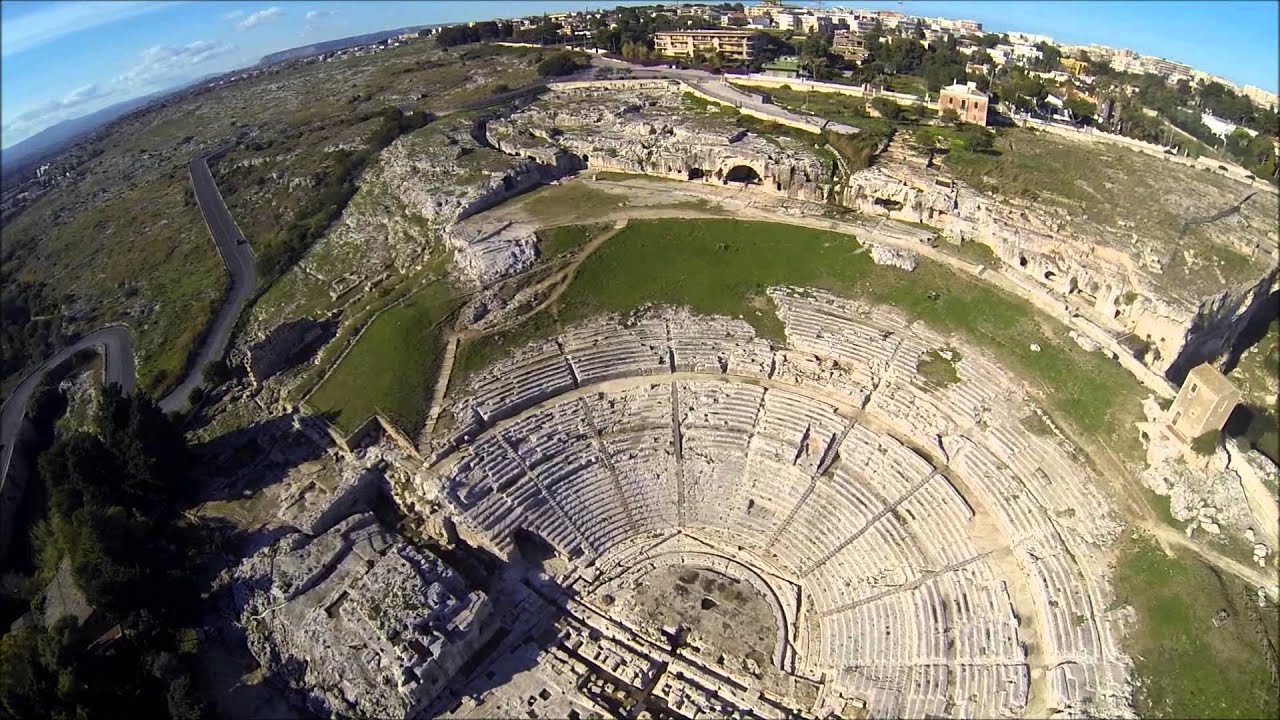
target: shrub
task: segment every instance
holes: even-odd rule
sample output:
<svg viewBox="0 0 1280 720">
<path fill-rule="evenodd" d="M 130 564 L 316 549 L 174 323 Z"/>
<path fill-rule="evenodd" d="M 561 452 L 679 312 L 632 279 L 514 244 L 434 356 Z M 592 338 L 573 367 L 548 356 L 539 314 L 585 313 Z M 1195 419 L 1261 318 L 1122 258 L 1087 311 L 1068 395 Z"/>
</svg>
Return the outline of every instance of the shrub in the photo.
<svg viewBox="0 0 1280 720">
<path fill-rule="evenodd" d="M 1201 435 L 1192 440 L 1191 447 L 1196 454 L 1205 457 L 1210 457 L 1214 454 L 1221 443 L 1221 430 L 1212 430 Z"/>
<path fill-rule="evenodd" d="M 871 107 L 882 117 L 887 120 L 894 121 L 899 120 L 902 115 L 902 109 L 894 100 L 884 97 L 875 97 L 870 102 Z"/>
<path fill-rule="evenodd" d="M 538 63 L 536 69 L 539 75 L 545 77 L 564 76 L 577 71 L 579 66 L 573 55 L 567 52 L 556 52 Z"/>
</svg>

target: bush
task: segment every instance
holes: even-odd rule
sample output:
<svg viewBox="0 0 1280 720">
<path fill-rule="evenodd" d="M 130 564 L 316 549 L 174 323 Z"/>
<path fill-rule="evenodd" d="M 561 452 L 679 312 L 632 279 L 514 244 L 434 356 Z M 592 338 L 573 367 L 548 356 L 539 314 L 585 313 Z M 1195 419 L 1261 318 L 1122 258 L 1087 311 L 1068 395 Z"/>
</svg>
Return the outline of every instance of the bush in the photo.
<svg viewBox="0 0 1280 720">
<path fill-rule="evenodd" d="M 1205 457 L 1212 457 L 1221 443 L 1221 430 L 1212 430 L 1201 435 L 1192 440 L 1191 447 L 1196 454 Z"/>
<path fill-rule="evenodd" d="M 871 100 L 870 104 L 877 114 L 887 120 L 896 121 L 902 117 L 902 109 L 894 100 L 884 97 L 876 97 Z"/>
<path fill-rule="evenodd" d="M 553 77 L 571 74 L 577 71 L 579 67 L 577 61 L 571 53 L 565 52 L 558 52 L 546 58 L 537 64 L 536 69 L 540 77 Z"/>
<path fill-rule="evenodd" d="M 210 362 L 203 367 L 202 374 L 204 384 L 210 387 L 216 387 L 223 384 L 231 379 L 232 375 L 231 371 L 224 359 L 218 359 Z"/>
<path fill-rule="evenodd" d="M 990 153 L 994 148 L 994 134 L 985 128 L 975 125 L 964 125 L 957 133 L 966 150 L 976 153 Z"/>
</svg>

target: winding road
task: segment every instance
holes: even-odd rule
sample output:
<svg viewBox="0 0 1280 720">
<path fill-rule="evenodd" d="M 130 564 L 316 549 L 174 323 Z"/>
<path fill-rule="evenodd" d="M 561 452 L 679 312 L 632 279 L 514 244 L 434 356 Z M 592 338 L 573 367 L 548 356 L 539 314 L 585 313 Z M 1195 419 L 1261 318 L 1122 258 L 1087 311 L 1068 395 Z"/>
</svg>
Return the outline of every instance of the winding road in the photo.
<svg viewBox="0 0 1280 720">
<path fill-rule="evenodd" d="M 159 406 L 165 412 L 186 410 L 191 391 L 203 382 L 202 372 L 206 364 L 223 357 L 236 323 L 244 307 L 252 296 L 257 283 L 256 265 L 252 250 L 231 216 L 215 183 L 207 163 L 209 156 L 201 156 L 190 161 L 189 172 L 195 196 L 205 222 L 230 276 L 230 286 L 223 304 L 214 319 L 194 357 L 190 360 L 186 376 L 172 392 L 160 401 Z"/>
<path fill-rule="evenodd" d="M 177 387 L 158 403 L 163 412 L 186 411 L 191 391 L 202 383 L 205 364 L 223 357 L 239 316 L 254 292 L 257 283 L 256 266 L 252 250 L 229 213 L 208 167 L 209 155 L 202 155 L 190 161 L 189 172 L 195 197 L 207 227 L 230 276 L 230 286 L 224 301 L 188 366 L 188 371 Z M 10 483 L 10 469 L 30 400 L 46 374 L 83 350 L 94 349 L 104 357 L 103 384 L 118 383 L 126 394 L 132 393 L 137 382 L 131 330 L 124 324 L 113 324 L 98 329 L 61 350 L 29 373 L 0 406 L 0 558 L 7 545 L 12 528 L 11 515 L 21 497 L 23 482 Z"/>
</svg>

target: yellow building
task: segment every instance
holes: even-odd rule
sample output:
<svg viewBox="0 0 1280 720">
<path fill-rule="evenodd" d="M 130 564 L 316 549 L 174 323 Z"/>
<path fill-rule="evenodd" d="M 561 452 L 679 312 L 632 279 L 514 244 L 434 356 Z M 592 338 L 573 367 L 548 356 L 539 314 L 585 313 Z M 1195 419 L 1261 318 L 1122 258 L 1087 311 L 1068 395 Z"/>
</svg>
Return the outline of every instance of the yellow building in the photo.
<svg viewBox="0 0 1280 720">
<path fill-rule="evenodd" d="M 833 36 L 832 51 L 846 59 L 856 62 L 861 62 L 867 55 L 864 35 L 853 31 L 836 31 Z"/>
<path fill-rule="evenodd" d="M 1064 68 L 1072 75 L 1079 75 L 1085 72 L 1088 67 L 1088 63 L 1077 59 L 1064 57 L 1060 61 Z"/>
<path fill-rule="evenodd" d="M 665 32 L 656 32 L 654 39 L 656 52 L 664 56 L 677 57 L 691 57 L 698 52 L 705 54 L 718 51 L 725 58 L 743 61 L 753 60 L 760 46 L 761 38 L 757 31 L 749 30 L 726 30 L 700 30 Z"/>
</svg>

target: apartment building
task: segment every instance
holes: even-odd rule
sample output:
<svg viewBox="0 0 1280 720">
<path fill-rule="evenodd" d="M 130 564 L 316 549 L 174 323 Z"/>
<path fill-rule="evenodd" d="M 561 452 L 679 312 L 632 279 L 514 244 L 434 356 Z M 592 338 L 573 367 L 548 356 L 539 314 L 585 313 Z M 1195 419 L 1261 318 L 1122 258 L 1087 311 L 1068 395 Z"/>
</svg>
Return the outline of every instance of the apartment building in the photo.
<svg viewBox="0 0 1280 720">
<path fill-rule="evenodd" d="M 832 48 L 833 52 L 848 60 L 855 62 L 861 62 L 867 55 L 865 35 L 861 33 L 850 31 L 839 31 L 833 34 Z"/>
<path fill-rule="evenodd" d="M 1245 85 L 1240 92 L 1246 97 L 1259 107 L 1276 110 L 1279 105 L 1277 94 L 1252 85 Z"/>
<path fill-rule="evenodd" d="M 698 52 L 704 53 L 717 52 L 727 58 L 742 61 L 750 61 L 754 58 L 761 45 L 761 36 L 757 31 L 749 30 L 700 30 L 660 32 L 654 34 L 655 49 L 659 54 L 672 57 L 691 57 Z"/>
</svg>

